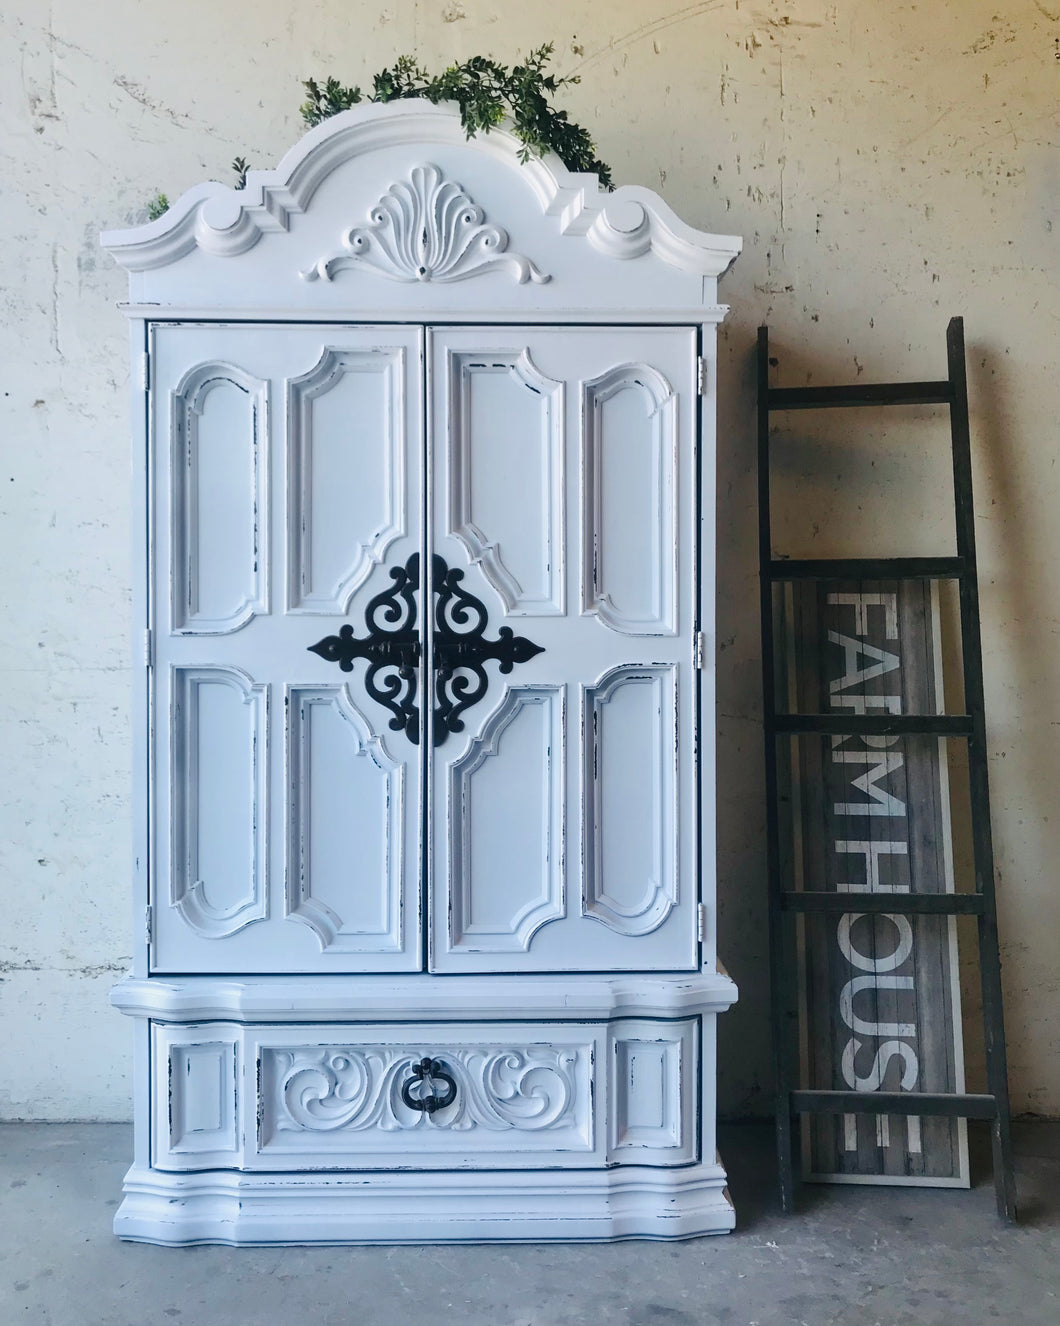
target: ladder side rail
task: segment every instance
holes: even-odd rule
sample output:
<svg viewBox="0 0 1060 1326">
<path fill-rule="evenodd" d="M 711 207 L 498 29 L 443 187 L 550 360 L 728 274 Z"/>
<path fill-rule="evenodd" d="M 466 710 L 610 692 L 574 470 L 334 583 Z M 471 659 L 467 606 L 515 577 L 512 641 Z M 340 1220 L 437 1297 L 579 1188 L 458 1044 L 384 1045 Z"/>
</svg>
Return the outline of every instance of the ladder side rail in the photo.
<svg viewBox="0 0 1060 1326">
<path fill-rule="evenodd" d="M 770 420 L 768 326 L 759 326 L 757 344 L 757 466 L 763 706 L 767 876 L 769 924 L 770 995 L 774 1073 L 776 1139 L 781 1207 L 786 1214 L 794 1208 L 794 1175 L 789 1065 L 788 1008 L 793 983 L 789 978 L 781 895 L 775 688 L 775 654 L 773 620 L 773 587 L 769 571 L 772 555 L 770 492 Z"/>
<path fill-rule="evenodd" d="M 999 1214 L 1010 1221 L 1016 1219 L 1016 1200 L 1010 1130 L 1010 1115 L 991 824 L 985 724 L 984 684 L 976 554 L 963 318 L 954 317 L 947 327 L 948 366 L 952 391 L 950 409 L 957 552 L 965 567 L 959 583 L 965 711 L 972 719 L 972 731 L 968 739 L 969 789 L 975 889 L 983 897 L 983 909 L 978 919 L 979 957 L 988 1088 L 998 1107 L 992 1125 L 993 1168 Z"/>
</svg>

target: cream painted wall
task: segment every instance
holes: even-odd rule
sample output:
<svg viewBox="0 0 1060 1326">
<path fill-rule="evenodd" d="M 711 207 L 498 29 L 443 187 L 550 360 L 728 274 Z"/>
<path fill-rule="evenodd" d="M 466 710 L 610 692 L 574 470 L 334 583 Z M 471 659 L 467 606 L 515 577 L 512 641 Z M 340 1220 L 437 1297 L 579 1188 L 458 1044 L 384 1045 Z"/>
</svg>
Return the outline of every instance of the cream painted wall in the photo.
<svg viewBox="0 0 1060 1326">
<path fill-rule="evenodd" d="M 2 908 L 0 1118 L 127 1118 L 129 1027 L 107 1007 L 107 989 L 129 961 L 129 535 L 125 325 L 115 308 L 126 280 L 96 247 L 98 230 L 142 220 L 147 198 L 227 174 L 235 153 L 271 165 L 299 134 L 300 79 L 314 72 L 356 81 L 409 49 L 431 64 L 484 51 L 505 59 L 553 37 L 559 70 L 583 77 L 564 102 L 594 133 L 618 180 L 655 186 L 691 225 L 745 235 L 746 251 L 722 288 L 734 311 L 723 333 L 719 639 L 722 947 L 743 999 L 723 1021 L 722 1107 L 731 1115 L 767 1109 L 768 1053 L 751 352 L 757 323 L 768 320 L 784 383 L 943 376 L 946 319 L 964 314 L 969 345 L 993 801 L 1014 1109 L 1060 1114 L 1057 972 L 1060 961 L 1057 824 L 1058 608 L 1056 0 L 931 0 L 883 5 L 871 0 L 649 0 L 352 4 L 347 0 L 185 0 L 177 6 L 154 0 L 7 0 L 0 23 L 0 232 L 7 236 L 0 264 L 0 411 L 4 624 L 0 637 Z M 929 550 L 947 537 L 944 453 L 930 461 L 924 439 L 946 443 L 933 426 L 864 419 L 813 448 L 796 432 L 777 480 L 786 495 L 776 541 L 792 552 Z"/>
</svg>

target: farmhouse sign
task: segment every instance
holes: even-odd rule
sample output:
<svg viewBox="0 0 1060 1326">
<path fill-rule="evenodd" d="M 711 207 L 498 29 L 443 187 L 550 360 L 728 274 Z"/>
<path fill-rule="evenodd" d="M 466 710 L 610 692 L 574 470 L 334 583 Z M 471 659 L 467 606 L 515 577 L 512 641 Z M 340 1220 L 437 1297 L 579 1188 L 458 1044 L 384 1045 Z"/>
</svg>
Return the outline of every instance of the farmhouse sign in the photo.
<svg viewBox="0 0 1060 1326">
<path fill-rule="evenodd" d="M 863 1091 L 956 1092 L 964 1091 L 955 918 L 907 914 L 813 914 L 799 918 L 801 1076 L 807 1088 Z M 798 889 L 895 894 L 953 891 L 946 740 L 932 736 L 813 736 L 791 741 L 790 779 L 794 885 Z M 937 586 L 923 581 L 794 582 L 784 602 L 789 707 L 795 712 L 857 715 L 939 713 L 942 705 Z M 803 1169 L 806 1177 L 829 1181 L 964 1186 L 968 1181 L 966 1122 L 956 1118 L 851 1114 L 803 1116 Z"/>
</svg>

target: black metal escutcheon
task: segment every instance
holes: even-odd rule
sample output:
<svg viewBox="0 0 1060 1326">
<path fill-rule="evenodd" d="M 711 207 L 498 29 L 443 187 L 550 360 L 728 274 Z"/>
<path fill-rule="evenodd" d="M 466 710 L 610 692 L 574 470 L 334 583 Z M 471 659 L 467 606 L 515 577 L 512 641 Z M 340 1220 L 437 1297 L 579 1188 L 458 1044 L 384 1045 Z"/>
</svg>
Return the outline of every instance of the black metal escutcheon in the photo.
<svg viewBox="0 0 1060 1326">
<path fill-rule="evenodd" d="M 366 637 L 356 638 L 352 626 L 344 625 L 338 635 L 328 636 L 307 648 L 327 661 L 337 662 L 343 672 L 351 672 L 355 657 L 369 660 L 364 686 L 370 697 L 390 711 L 389 728 L 403 732 L 416 745 L 419 740 L 419 711 L 417 705 L 417 667 L 420 656 L 416 597 L 419 581 L 419 554 L 412 554 L 403 567 L 391 568 L 392 586 L 373 597 L 368 603 L 365 614 Z"/>
<path fill-rule="evenodd" d="M 543 647 L 522 636 L 515 636 L 511 628 L 502 626 L 495 641 L 485 639 L 488 614 L 484 604 L 460 585 L 465 572 L 457 568 L 450 569 L 443 558 L 436 554 L 432 557 L 431 588 L 435 598 L 435 613 L 433 661 L 435 672 L 434 745 L 441 746 L 450 732 L 461 732 L 464 726 L 461 714 L 484 697 L 488 688 L 488 679 L 484 665 L 488 659 L 498 660 L 501 674 L 510 674 L 515 663 L 524 663 L 543 651 Z"/>
<path fill-rule="evenodd" d="M 485 697 L 489 683 L 484 663 L 495 659 L 504 675 L 544 650 L 524 636 L 516 636 L 509 626 L 500 627 L 496 640 L 485 639 L 489 613 L 482 601 L 462 587 L 464 571 L 451 567 L 437 554 L 432 557 L 430 590 L 434 599 L 434 630 L 432 660 L 434 674 L 434 746 L 443 745 L 449 734 L 463 731 L 462 713 Z M 348 673 L 357 657 L 369 660 L 364 685 L 369 696 L 391 712 L 390 729 L 404 732 L 412 744 L 419 742 L 419 710 L 417 704 L 417 668 L 420 658 L 416 595 L 419 583 L 420 555 L 412 554 L 403 567 L 390 570 L 393 585 L 370 600 L 365 613 L 366 636 L 358 638 L 349 624 L 307 648 Z"/>
<path fill-rule="evenodd" d="M 454 1078 L 446 1071 L 446 1067 L 442 1061 L 425 1057 L 411 1067 L 413 1076 L 403 1083 L 401 1090 L 402 1101 L 411 1109 L 431 1114 L 452 1104 L 456 1097 L 456 1084 Z M 434 1082 L 445 1083 L 442 1094 L 435 1094 Z M 426 1089 L 415 1097 L 412 1093 L 419 1082 Z"/>
</svg>

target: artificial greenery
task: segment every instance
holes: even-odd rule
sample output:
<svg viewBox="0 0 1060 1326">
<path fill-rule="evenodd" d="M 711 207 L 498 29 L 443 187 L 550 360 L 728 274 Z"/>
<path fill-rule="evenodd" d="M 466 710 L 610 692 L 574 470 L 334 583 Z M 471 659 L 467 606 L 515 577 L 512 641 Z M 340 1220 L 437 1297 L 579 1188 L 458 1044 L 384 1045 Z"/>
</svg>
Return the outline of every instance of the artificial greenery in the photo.
<svg viewBox="0 0 1060 1326">
<path fill-rule="evenodd" d="M 523 162 L 553 150 L 570 170 L 596 173 L 607 188 L 613 187 L 610 167 L 596 157 L 596 148 L 588 131 L 570 120 L 566 111 L 555 109 L 550 99 L 563 87 L 580 81 L 578 76 L 559 77 L 544 70 L 555 49 L 551 42 L 530 52 L 522 63 L 509 68 L 481 55 L 448 67 L 434 77 L 411 56 L 404 56 L 373 77 L 373 89 L 366 100 L 379 102 L 422 97 L 433 102 L 456 101 L 467 137 L 488 132 L 509 117 L 522 146 L 520 155 Z M 308 97 L 299 110 L 310 127 L 366 99 L 359 86 L 346 87 L 330 76 L 321 84 L 311 78 L 303 84 Z"/>
<path fill-rule="evenodd" d="M 556 109 L 550 101 L 558 90 L 581 81 L 577 75 L 560 77 L 544 71 L 555 49 L 549 42 L 530 52 L 521 63 L 509 68 L 481 55 L 448 67 L 434 77 L 411 56 L 402 56 L 391 66 L 372 76 L 372 91 L 365 96 L 359 86 L 346 87 L 330 76 L 322 84 L 311 78 L 303 83 L 307 98 L 299 108 L 304 121 L 311 127 L 365 100 L 379 102 L 422 97 L 436 104 L 442 101 L 456 101 L 467 137 L 490 131 L 508 117 L 521 144 L 521 161 L 553 151 L 571 171 L 596 173 L 605 188 L 613 188 L 610 166 L 596 158 L 596 146 L 587 130 L 570 120 L 566 111 Z M 168 198 L 160 192 L 148 205 L 148 220 L 155 220 L 169 208 Z M 245 158 L 237 155 L 232 164 L 238 190 L 244 188 L 249 167 Z"/>
</svg>

